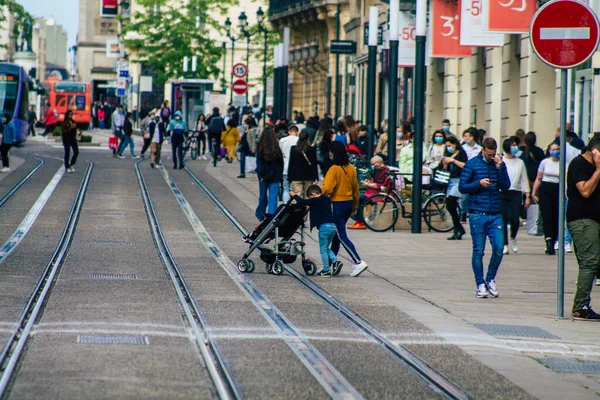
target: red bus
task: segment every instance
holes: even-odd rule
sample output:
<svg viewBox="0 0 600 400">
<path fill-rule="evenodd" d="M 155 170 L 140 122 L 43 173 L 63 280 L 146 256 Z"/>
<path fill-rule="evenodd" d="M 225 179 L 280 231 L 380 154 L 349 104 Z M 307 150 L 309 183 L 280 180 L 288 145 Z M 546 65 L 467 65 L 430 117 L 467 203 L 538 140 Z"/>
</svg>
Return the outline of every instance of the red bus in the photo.
<svg viewBox="0 0 600 400">
<path fill-rule="evenodd" d="M 59 114 L 58 121 L 60 124 L 64 120 L 64 116 L 67 110 L 72 110 L 74 120 L 81 128 L 85 129 L 89 128 L 91 115 L 91 88 L 89 83 L 70 81 L 60 81 L 50 78 L 48 84 L 49 84 L 48 101 L 52 107 L 56 109 Z"/>
</svg>

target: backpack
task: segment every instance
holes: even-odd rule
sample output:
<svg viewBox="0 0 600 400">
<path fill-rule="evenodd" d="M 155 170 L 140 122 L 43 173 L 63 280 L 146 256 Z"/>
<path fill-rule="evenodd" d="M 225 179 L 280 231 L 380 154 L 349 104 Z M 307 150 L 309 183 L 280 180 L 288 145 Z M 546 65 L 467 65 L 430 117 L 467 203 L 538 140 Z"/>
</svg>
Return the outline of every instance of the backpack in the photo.
<svg viewBox="0 0 600 400">
<path fill-rule="evenodd" d="M 211 119 L 209 126 L 209 132 L 213 135 L 220 135 L 223 131 L 223 126 L 224 124 L 222 118 L 216 116 L 212 118 Z"/>
<path fill-rule="evenodd" d="M 167 107 L 163 107 L 162 111 L 161 112 L 162 117 L 165 117 L 166 118 L 170 116 L 170 112 L 168 108 Z"/>
</svg>

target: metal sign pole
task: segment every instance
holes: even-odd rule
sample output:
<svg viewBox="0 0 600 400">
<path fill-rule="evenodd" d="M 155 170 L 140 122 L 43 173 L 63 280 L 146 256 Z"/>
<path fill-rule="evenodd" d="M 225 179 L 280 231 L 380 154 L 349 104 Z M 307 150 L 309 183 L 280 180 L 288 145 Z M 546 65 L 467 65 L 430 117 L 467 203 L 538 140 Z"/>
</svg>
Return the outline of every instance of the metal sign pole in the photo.
<svg viewBox="0 0 600 400">
<path fill-rule="evenodd" d="M 559 170 L 560 177 L 559 182 L 559 211 L 558 215 L 559 225 L 558 237 L 559 235 L 558 256 L 557 281 L 557 318 L 564 318 L 564 265 L 565 225 L 565 191 L 566 187 L 565 183 L 566 173 L 566 131 L 567 109 L 567 93 L 568 69 L 561 69 L 560 119 L 560 147 Z"/>
</svg>

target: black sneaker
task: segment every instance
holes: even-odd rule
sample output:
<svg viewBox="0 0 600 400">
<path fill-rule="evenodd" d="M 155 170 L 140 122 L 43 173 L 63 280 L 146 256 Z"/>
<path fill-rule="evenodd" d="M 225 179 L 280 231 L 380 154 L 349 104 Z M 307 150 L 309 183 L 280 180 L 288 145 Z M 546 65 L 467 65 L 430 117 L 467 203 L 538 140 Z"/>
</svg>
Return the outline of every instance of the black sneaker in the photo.
<svg viewBox="0 0 600 400">
<path fill-rule="evenodd" d="M 316 274 L 316 275 L 320 277 L 332 277 L 331 272 L 330 270 L 324 271 L 326 270 L 323 270 Z"/>
<path fill-rule="evenodd" d="M 599 322 L 600 320 L 600 315 L 594 312 L 589 306 L 586 306 L 582 308 L 582 309 L 574 311 L 571 314 L 574 320 L 579 320 L 592 321 Z"/>
<path fill-rule="evenodd" d="M 335 261 L 332 265 L 332 271 L 333 271 L 332 275 L 334 276 L 338 275 L 341 271 L 343 266 L 342 262 L 339 261 Z"/>
</svg>

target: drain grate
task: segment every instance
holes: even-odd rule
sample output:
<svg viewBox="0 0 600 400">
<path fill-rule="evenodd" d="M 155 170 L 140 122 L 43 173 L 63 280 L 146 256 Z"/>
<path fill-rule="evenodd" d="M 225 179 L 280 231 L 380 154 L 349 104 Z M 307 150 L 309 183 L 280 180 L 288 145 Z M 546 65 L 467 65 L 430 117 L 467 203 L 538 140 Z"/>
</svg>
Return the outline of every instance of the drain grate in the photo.
<svg viewBox="0 0 600 400">
<path fill-rule="evenodd" d="M 148 336 L 117 336 L 95 335 L 77 335 L 77 343 L 92 344 L 123 344 L 144 345 L 148 345 L 150 344 Z"/>
<path fill-rule="evenodd" d="M 127 231 L 130 229 L 125 227 L 120 227 L 102 226 L 97 226 L 96 229 L 98 230 L 102 230 L 121 231 Z"/>
<path fill-rule="evenodd" d="M 128 214 L 124 213 L 108 212 L 106 213 L 96 213 L 97 216 L 108 216 L 123 217 L 127 217 Z"/>
<path fill-rule="evenodd" d="M 550 358 L 542 358 L 538 360 L 549 368 L 556 372 L 574 373 L 593 374 L 600 374 L 600 361 L 581 361 L 572 359 Z"/>
<path fill-rule="evenodd" d="M 98 279 L 119 280 L 136 280 L 138 276 L 134 275 L 115 274 L 93 273 L 88 276 L 92 279 Z"/>
<path fill-rule="evenodd" d="M 537 338 L 558 339 L 560 338 L 540 328 L 532 326 L 514 325 L 490 324 L 474 324 L 474 326 L 489 334 L 497 336 L 509 336 L 526 337 Z"/>
<path fill-rule="evenodd" d="M 111 245 L 126 246 L 130 246 L 131 244 L 131 242 L 127 242 L 111 241 L 96 241 L 95 243 L 99 245 Z"/>
</svg>

